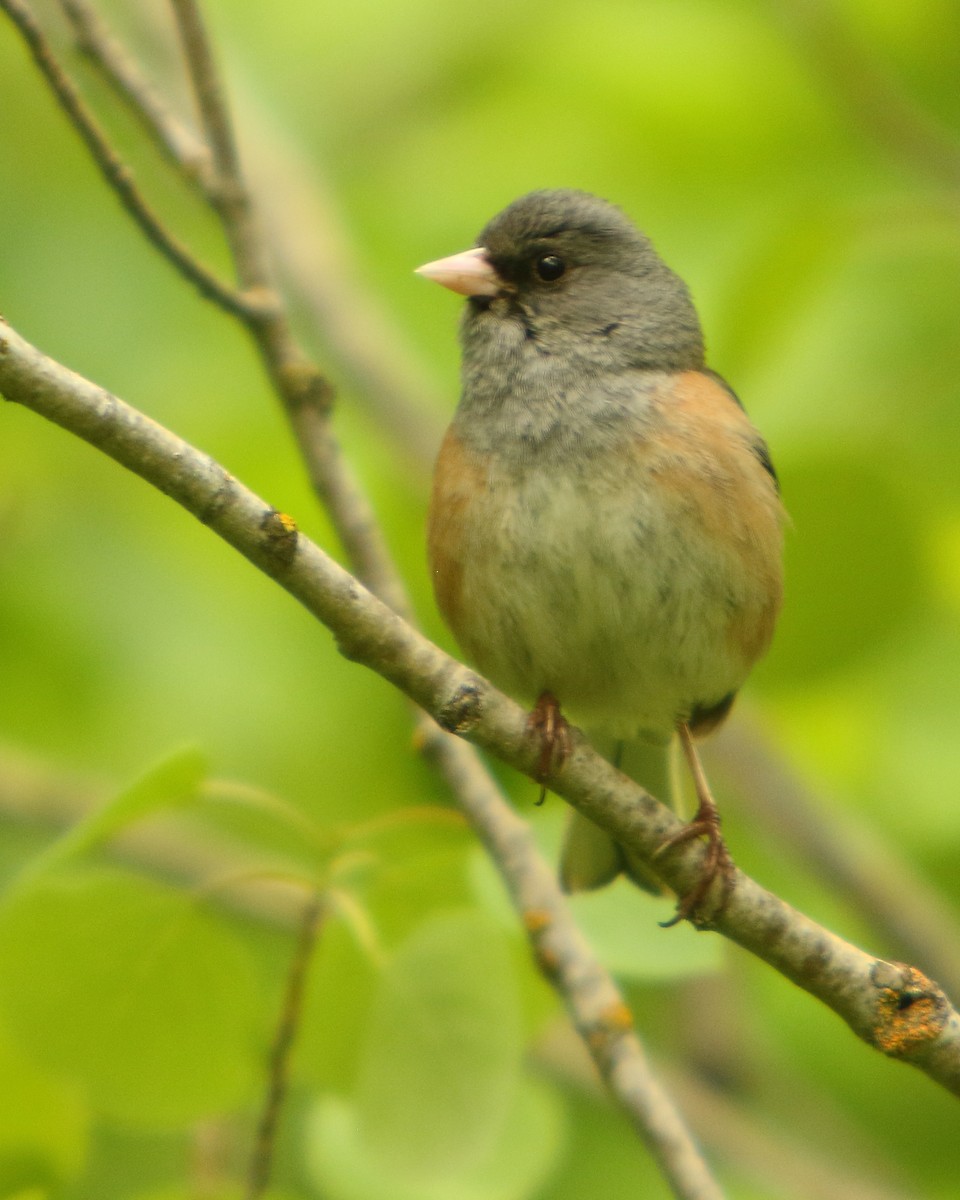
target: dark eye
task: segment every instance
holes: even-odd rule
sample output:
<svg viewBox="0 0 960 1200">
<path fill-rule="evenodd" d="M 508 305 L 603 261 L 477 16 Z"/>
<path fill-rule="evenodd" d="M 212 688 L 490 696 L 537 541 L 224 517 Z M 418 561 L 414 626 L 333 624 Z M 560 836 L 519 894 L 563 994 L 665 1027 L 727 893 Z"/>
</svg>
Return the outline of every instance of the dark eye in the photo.
<svg viewBox="0 0 960 1200">
<path fill-rule="evenodd" d="M 563 260 L 555 255 L 546 255 L 539 258 L 535 264 L 537 273 L 542 280 L 549 282 L 560 278 L 566 270 L 566 266 Z"/>
</svg>

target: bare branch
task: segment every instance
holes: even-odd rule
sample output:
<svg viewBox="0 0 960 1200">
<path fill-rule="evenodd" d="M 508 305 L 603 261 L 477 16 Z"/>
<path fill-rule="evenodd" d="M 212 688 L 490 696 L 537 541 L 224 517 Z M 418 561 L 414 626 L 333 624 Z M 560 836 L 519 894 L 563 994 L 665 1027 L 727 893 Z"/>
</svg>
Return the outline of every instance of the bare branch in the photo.
<svg viewBox="0 0 960 1200">
<path fill-rule="evenodd" d="M 285 130 L 276 128 L 248 87 L 240 97 L 258 207 L 266 216 L 265 235 L 285 281 L 312 317 L 323 338 L 378 424 L 405 454 L 416 471 L 430 469 L 443 430 L 430 411 L 440 411 L 441 401 L 383 306 L 362 281 L 362 274 L 331 195 L 313 164 L 309 169 Z M 60 0 L 77 36 L 79 46 L 183 176 L 216 206 L 217 184 L 210 152 L 206 145 L 167 105 L 136 59 L 87 0 Z"/>
<path fill-rule="evenodd" d="M 247 1200 L 256 1200 L 263 1195 L 268 1185 L 273 1161 L 277 1127 L 287 1088 L 290 1055 L 301 1020 L 306 979 L 323 916 L 321 898 L 315 894 L 304 907 L 300 922 L 296 947 L 289 969 L 282 1009 L 270 1057 L 269 1086 L 258 1126 L 254 1150 L 249 1168 L 246 1194 Z"/>
<path fill-rule="evenodd" d="M 78 47 L 114 88 L 168 160 L 180 170 L 186 179 L 206 192 L 213 186 L 212 160 L 209 148 L 173 111 L 134 58 L 87 0 L 60 0 L 61 5 L 75 32 Z"/>
<path fill-rule="evenodd" d="M 175 0 L 185 48 L 206 125 L 214 142 L 214 162 L 217 182 L 212 194 L 229 240 L 244 293 L 232 292 L 201 267 L 152 214 L 103 132 L 54 57 L 36 21 L 22 0 L 0 0 L 29 46 L 44 75 L 99 166 L 148 237 L 207 295 L 243 321 L 256 340 L 273 384 L 281 398 L 307 466 L 312 485 L 327 508 L 350 561 L 360 578 L 398 611 L 406 609 L 404 593 L 392 568 L 371 508 L 344 463 L 327 417 L 335 394 L 332 384 L 296 345 L 278 297 L 272 288 L 266 254 L 241 174 L 228 117 L 199 15 L 191 0 Z"/>
<path fill-rule="evenodd" d="M 320 370 L 306 359 L 293 339 L 288 322 L 272 292 L 267 257 L 240 170 L 229 119 L 198 10 L 192 0 L 173 0 L 197 98 L 213 149 L 216 181 L 211 198 L 220 214 L 233 251 L 239 277 L 249 292 L 269 302 L 241 314 L 258 344 L 269 373 L 287 411 L 315 488 L 325 503 L 352 562 L 366 582 L 399 613 L 408 610 L 403 588 L 391 565 L 370 508 L 345 467 L 327 418 L 334 390 Z M 550 905 L 569 936 L 560 952 L 550 956 L 556 987 L 573 989 L 564 996 L 584 1036 L 593 1044 L 597 1064 L 643 1135 L 678 1195 L 693 1200 L 709 1200 L 720 1195 L 680 1116 L 649 1070 L 626 1006 L 576 930 L 553 876 L 540 860 L 532 841 L 520 822 L 527 844 L 518 856 L 516 838 L 509 866 L 500 865 L 516 896 L 524 895 L 523 877 L 532 870 L 540 872 L 544 903 L 530 917 L 526 908 L 528 934 L 538 947 L 541 917 Z M 489 804 L 486 811 L 466 809 L 492 841 L 497 818 L 502 819 L 510 810 L 480 765 L 463 746 L 452 744 L 449 750 L 435 752 L 449 780 L 459 772 L 470 777 L 476 798 Z M 265 559 L 281 569 L 298 545 L 295 525 L 281 514 L 262 511 Z M 616 1013 L 616 1023 L 602 1045 L 596 1040 L 595 995 L 581 992 L 583 979 L 589 975 L 603 986 L 606 1011 Z M 209 500 L 216 512 L 236 486 L 224 476 L 221 491 Z M 204 511 L 201 519 L 216 524 Z"/>
<path fill-rule="evenodd" d="M 863 129 L 880 144 L 940 184 L 955 190 L 960 186 L 960 141 L 947 125 L 938 121 L 913 100 L 851 34 L 836 6 L 820 0 L 776 0 L 775 9 L 779 11 L 782 22 L 803 46 L 814 65 Z"/>
<path fill-rule="evenodd" d="M 245 289 L 264 289 L 271 287 L 271 275 L 264 245 L 257 229 L 249 194 L 243 178 L 231 120 L 213 54 L 198 4 L 191 0 L 171 0 L 191 81 L 208 144 L 212 153 L 215 184 L 211 197 L 221 217 L 241 282 Z"/>
<path fill-rule="evenodd" d="M 292 519 L 264 504 L 215 462 L 116 397 L 41 354 L 0 321 L 0 392 L 79 436 L 169 495 L 276 581 L 330 627 L 344 655 L 373 667 L 453 731 L 466 733 L 487 747 L 499 746 L 504 760 L 530 772 L 535 768 L 536 752 L 526 741 L 526 715 L 520 707 L 431 644 L 298 531 Z M 439 758 L 474 829 L 498 854 L 495 862 L 519 908 L 537 959 L 560 993 L 601 1074 L 648 1145 L 680 1200 L 719 1200 L 721 1194 L 674 1104 L 652 1073 L 624 1001 L 576 927 L 553 872 L 540 857 L 528 826 L 514 813 L 468 749 L 430 727 L 430 750 Z M 582 744 L 580 754 L 622 792 L 616 811 L 627 811 L 639 800 L 650 812 L 664 814 L 666 830 L 676 819 Z M 697 865 L 688 865 L 683 878 L 696 874 Z M 588 770 L 586 787 L 597 786 Z"/>
<path fill-rule="evenodd" d="M 328 420 L 335 390 L 325 374 L 305 355 L 295 341 L 286 313 L 274 290 L 268 254 L 242 173 L 226 101 L 198 6 L 191 0 L 171 0 L 178 22 L 185 56 L 201 116 L 211 145 L 216 183 L 210 197 L 221 219 L 242 285 L 249 294 L 259 294 L 268 300 L 259 311 L 242 314 L 258 346 L 269 375 L 288 416 L 314 488 L 329 513 L 349 559 L 362 581 L 399 613 L 407 609 L 404 592 L 392 567 L 371 507 L 346 466 Z"/>
<path fill-rule="evenodd" d="M 364 282 L 370 267 L 360 260 L 345 230 L 345 222 L 321 166 L 313 159 L 307 160 L 288 129 L 279 128 L 252 88 L 245 88 L 240 97 L 251 181 L 278 269 L 288 289 L 313 320 L 325 347 L 336 362 L 339 376 L 352 387 L 357 402 L 420 479 L 428 477 L 444 431 L 440 414 L 448 410 L 453 397 L 441 394 L 436 379 L 412 349 L 382 297 Z"/>
<path fill-rule="evenodd" d="M 392 587 L 396 611 L 404 611 L 402 594 L 384 554 L 380 552 L 366 503 L 343 472 L 338 450 L 331 437 L 327 417 L 333 389 L 293 343 L 284 319 L 274 309 L 242 314 L 257 339 L 272 376 L 281 393 L 311 467 L 311 476 L 322 495 L 333 494 L 334 522 L 349 532 L 344 543 L 366 580 L 388 598 Z M 220 176 L 212 195 L 224 219 L 237 262 L 238 273 L 246 286 L 269 296 L 270 281 L 266 257 L 240 173 L 228 117 L 196 6 L 191 0 L 174 0 L 201 110 L 216 153 Z M 449 779 L 456 775 L 456 754 L 461 754 L 461 766 L 479 772 L 475 783 L 488 789 L 497 803 L 503 803 L 475 760 L 434 730 L 426 739 L 435 738 L 438 746 L 452 747 L 453 761 L 442 750 L 437 757 Z M 540 946 L 540 925 L 548 908 L 524 908 L 524 898 L 530 899 L 531 878 L 518 874 L 514 894 L 535 943 Z M 640 1103 L 630 1106 L 647 1138 L 656 1127 L 660 1104 L 643 1111 L 651 1096 L 648 1074 L 642 1060 L 639 1078 L 644 1088 Z M 265 528 L 273 526 L 272 540 L 279 544 L 297 537 L 288 518 L 268 513 Z M 897 1028 L 884 1045 L 888 1053 L 904 1053 L 903 1031 Z M 916 972 L 904 975 L 898 1000 L 920 986 Z M 920 988 L 912 1003 L 921 1006 L 935 995 Z M 618 1077 L 613 1060 L 608 1058 L 606 1072 L 616 1090 Z M 496 846 L 498 855 L 508 855 L 511 846 L 487 838 L 489 845 Z M 876 989 L 890 992 L 891 978 L 880 974 Z M 542 954 L 541 961 L 550 972 L 560 957 Z M 576 952 L 567 956 L 575 969 L 571 982 L 576 985 L 576 968 L 583 961 Z M 582 1030 L 596 1042 L 596 1028 L 577 1020 Z M 629 1078 L 622 1078 L 619 1092 L 622 1098 L 630 1092 Z M 549 901 L 557 890 L 550 873 L 546 897 Z M 576 991 L 566 997 L 577 1019 Z M 547 923 L 555 930 L 558 919 L 551 912 Z M 455 713 L 465 696 L 454 694 Z M 663 1153 L 663 1145 L 654 1133 L 654 1145 Z M 621 1048 L 628 1046 L 624 1036 L 616 1041 Z M 627 1065 L 638 1067 L 635 1054 Z M 554 979 L 562 988 L 562 971 Z M 504 832 L 496 826 L 487 832 Z"/>
<path fill-rule="evenodd" d="M 102 128 L 58 62 L 28 6 L 21 0 L 0 0 L 0 7 L 9 17 L 24 39 L 36 64 L 46 79 L 71 123 L 82 138 L 99 170 L 122 204 L 148 239 L 202 295 L 230 313 L 248 319 L 256 305 L 256 298 L 247 297 L 225 284 L 193 256 L 189 249 L 168 230 L 140 192 L 129 169 L 113 148 Z"/>
<path fill-rule="evenodd" d="M 7 326 L 0 324 L 0 391 L 84 439 L 170 496 L 282 586 L 332 631 L 342 653 L 380 673 L 427 711 L 443 727 L 472 741 L 528 775 L 536 771 L 537 748 L 526 735 L 526 714 L 519 706 L 434 646 L 297 531 L 292 519 L 270 508 L 206 456 L 110 394 L 44 356 Z M 712 926 L 758 956 L 836 1011 L 861 1038 L 888 1055 L 913 1064 L 954 1093 L 960 1094 L 960 1019 L 941 989 L 914 968 L 877 959 L 819 926 L 739 872 L 729 902 Z M 584 814 L 642 855 L 678 894 L 684 894 L 698 877 L 704 846 L 685 846 L 663 859 L 654 858 L 658 847 L 682 826 L 675 816 L 599 756 L 576 732 L 570 757 L 551 787 Z M 537 876 L 549 870 L 541 861 L 523 859 L 530 876 L 511 879 L 514 857 L 524 853 L 525 826 L 505 805 L 496 831 L 477 810 L 470 817 L 499 848 L 501 870 L 522 897 L 530 886 L 547 902 L 541 911 L 524 899 L 529 929 L 545 970 L 553 970 L 557 933 L 579 935 L 556 920 L 563 901 L 553 882 L 548 896 Z M 621 1098 L 631 1092 L 617 1077 L 618 1053 L 633 1037 L 626 1008 L 595 1006 L 596 993 L 609 997 L 612 985 L 589 956 L 575 984 L 595 1015 L 590 1048 Z M 484 796 L 485 802 L 503 804 L 495 794 Z"/>
</svg>

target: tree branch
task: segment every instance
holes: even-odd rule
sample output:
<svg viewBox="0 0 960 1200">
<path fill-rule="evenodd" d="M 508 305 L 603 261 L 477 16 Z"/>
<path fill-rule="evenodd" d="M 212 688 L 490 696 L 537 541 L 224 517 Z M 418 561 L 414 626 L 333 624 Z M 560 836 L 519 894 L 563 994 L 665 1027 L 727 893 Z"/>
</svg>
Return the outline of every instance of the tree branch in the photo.
<svg viewBox="0 0 960 1200">
<path fill-rule="evenodd" d="M 538 748 L 526 736 L 526 712 L 490 684 L 437 649 L 296 530 L 293 520 L 269 507 L 209 458 L 115 397 L 43 355 L 7 326 L 0 324 L 0 391 L 84 439 L 170 496 L 282 586 L 332 631 L 342 653 L 379 673 L 428 711 L 442 727 L 465 737 L 527 774 L 535 772 Z M 955 1094 L 960 1094 L 960 1019 L 941 990 L 914 968 L 877 959 L 819 926 L 739 872 L 726 910 L 715 917 L 712 926 L 765 961 L 836 1011 L 861 1038 L 890 1056 L 912 1063 Z M 523 859 L 529 874 L 513 873 L 530 834 L 507 807 L 484 835 L 500 852 L 499 866 L 519 896 L 541 965 L 554 977 L 577 961 L 585 974 L 568 981 L 574 988 L 567 1000 L 577 1020 L 581 1002 L 592 1016 L 591 1050 L 619 1096 L 630 1095 L 629 1082 L 618 1077 L 624 1046 L 633 1041 L 628 1015 L 613 986 L 588 955 L 585 960 L 569 946 L 581 935 L 563 915 L 564 905 L 543 861 Z M 662 842 L 681 827 L 675 816 L 599 756 L 575 732 L 571 756 L 551 787 L 579 810 L 649 860 L 674 890 L 683 895 L 697 878 L 704 847 L 687 844 L 662 860 L 653 858 Z M 485 814 L 476 810 L 470 817 L 483 829 Z M 488 793 L 485 803 L 503 803 Z"/>
<path fill-rule="evenodd" d="M 505 759 L 532 770 L 536 756 L 526 744 L 524 711 L 431 644 L 299 532 L 291 518 L 269 507 L 209 458 L 111 394 L 43 355 L 0 321 L 0 392 L 94 445 L 177 501 L 289 592 L 332 630 L 344 654 L 373 667 L 454 729 L 474 727 L 481 745 L 491 738 L 505 746 Z M 428 749 L 441 761 L 470 822 L 488 846 L 499 850 L 495 863 L 517 904 L 536 957 L 563 999 L 604 1080 L 621 1103 L 680 1200 L 720 1200 L 721 1195 L 677 1109 L 652 1073 L 622 997 L 578 930 L 552 872 L 538 854 L 530 829 L 510 808 L 468 750 L 431 727 Z M 595 762 L 613 770 L 589 750 Z"/>
<path fill-rule="evenodd" d="M 247 1179 L 246 1200 L 256 1200 L 264 1194 L 269 1182 L 273 1160 L 279 1116 L 287 1090 L 290 1055 L 302 1016 L 304 990 L 308 971 L 325 913 L 320 897 L 315 894 L 308 901 L 301 914 L 296 947 L 288 972 L 282 1010 L 270 1057 L 269 1085 L 259 1123 Z"/>
<path fill-rule="evenodd" d="M 153 141 L 189 183 L 198 187 L 206 196 L 214 185 L 212 158 L 208 147 L 172 110 L 136 60 L 87 0 L 60 0 L 60 4 L 75 33 L 77 45 L 123 100 Z"/>
<path fill-rule="evenodd" d="M 343 482 L 338 450 L 330 435 L 327 418 L 332 392 L 322 375 L 296 350 L 283 319 L 272 309 L 273 297 L 269 295 L 270 282 L 264 253 L 241 178 L 227 115 L 195 4 L 188 0 L 174 0 L 178 15 L 182 14 L 181 28 L 205 122 L 215 147 L 219 144 L 220 183 L 213 185 L 213 199 L 225 197 L 231 202 L 218 205 L 237 259 L 238 273 L 253 296 L 271 301 L 261 309 L 240 313 L 257 338 L 268 367 L 294 423 L 302 448 L 308 447 L 311 474 L 320 493 Z M 334 522 L 353 529 L 353 552 L 364 578 L 386 596 L 394 582 L 391 569 L 381 570 L 386 557 L 371 547 L 372 520 L 357 490 L 358 506 L 349 495 L 335 498 L 334 509 L 339 502 L 341 520 Z M 496 804 L 503 801 L 474 757 L 463 753 L 467 748 L 443 736 L 428 720 L 423 727 L 427 745 L 449 780 L 463 767 L 467 773 L 460 786 L 488 791 Z M 263 529 L 268 541 L 279 543 L 296 536 L 289 519 L 269 513 Z M 524 888 L 511 885 L 536 944 L 540 939 L 539 921 L 544 910 L 523 907 Z M 642 1126 L 646 1137 L 656 1136 L 658 1108 L 655 1104 Z M 487 844 L 508 856 L 510 844 L 487 837 Z M 557 890 L 551 874 L 547 875 L 547 899 Z M 645 1088 L 650 1087 L 643 1070 L 638 1077 Z M 284 533 L 274 529 L 272 538 L 268 527 L 276 522 Z M 64 0 L 66 5 L 79 6 L 78 0 Z M 540 957 L 546 967 L 556 960 Z M 392 607 L 405 612 L 402 600 Z M 565 974 L 562 969 L 556 974 L 558 984 Z M 579 1023 L 582 1032 L 590 1033 L 590 1027 Z M 635 1117 L 643 1103 L 631 1109 Z M 403 596 L 396 586 L 394 598 Z M 696 1191 L 689 1195 L 714 1194 Z M 366 552 L 368 567 L 362 566 Z M 349 536 L 344 542 L 350 552 Z"/>
<path fill-rule="evenodd" d="M 100 125 L 58 62 L 30 10 L 21 0 L 0 0 L 0 9 L 6 12 L 26 43 L 32 56 L 68 118 L 83 140 L 102 175 L 146 237 L 202 295 L 232 314 L 248 318 L 259 299 L 245 296 L 225 284 L 193 256 L 187 247 L 168 230 L 140 192 L 129 169 L 113 148 Z"/>
<path fill-rule="evenodd" d="M 233 128 L 214 57 L 199 7 L 193 0 L 170 0 L 178 26 L 183 52 L 212 159 L 215 183 L 210 195 L 221 217 L 241 282 L 245 289 L 265 289 L 271 287 L 271 275 L 267 255 L 255 221 L 251 200 L 243 179 Z"/>
<path fill-rule="evenodd" d="M 926 111 L 900 87 L 889 72 L 852 36 L 836 6 L 821 0 L 775 0 L 774 10 L 825 80 L 862 128 L 880 145 L 930 178 L 954 191 L 960 188 L 960 141 L 953 130 Z"/>
<path fill-rule="evenodd" d="M 229 119 L 198 10 L 192 0 L 173 0 L 198 103 L 212 144 L 216 182 L 213 196 L 232 248 L 239 277 L 258 304 L 239 313 L 256 340 L 271 379 L 285 407 L 318 494 L 325 503 L 344 546 L 360 575 L 396 612 L 407 611 L 406 599 L 366 500 L 345 467 L 328 420 L 334 391 L 326 378 L 298 349 L 279 301 L 272 291 L 268 260 L 240 170 Z M 720 1193 L 675 1106 L 652 1074 L 621 997 L 580 936 L 554 878 L 540 858 L 527 828 L 519 822 L 508 860 L 496 862 L 516 900 L 542 901 L 536 921 L 524 921 L 535 952 L 541 943 L 539 917 L 548 907 L 554 914 L 553 932 L 555 943 L 548 956 L 554 984 L 563 997 L 602 1074 L 648 1144 L 676 1195 L 684 1200 L 718 1200 Z M 515 817 L 468 748 L 452 742 L 448 749 L 437 748 L 438 731 L 423 735 L 472 822 L 490 844 L 498 839 L 497 822 Z M 168 479 L 153 481 L 213 527 L 220 528 L 220 516 L 230 517 L 238 485 L 207 459 L 208 472 L 179 474 L 185 491 Z M 259 546 L 248 546 L 249 556 L 280 581 L 297 554 L 297 532 L 291 519 L 261 506 Z M 617 1025 L 601 1045 L 595 1037 L 597 1007 L 618 1013 Z M 143 419 L 128 408 L 121 422 L 130 433 L 127 417 Z M 460 783 L 473 787 L 468 798 L 455 791 Z M 120 412 L 120 402 L 111 398 L 106 409 Z M 120 437 L 107 452 L 119 449 Z M 349 588 L 357 583 L 344 574 Z"/>
<path fill-rule="evenodd" d="M 397 612 L 406 613 L 408 607 L 401 583 L 394 572 L 373 511 L 345 463 L 328 418 L 336 390 L 322 371 L 303 353 L 293 337 L 288 317 L 274 287 L 267 250 L 241 168 L 228 109 L 198 6 L 191 0 L 171 0 L 178 22 L 187 65 L 212 152 L 215 186 L 209 194 L 230 244 L 238 276 L 246 292 L 268 298 L 268 304 L 241 315 L 259 349 L 270 378 L 286 412 L 308 471 L 311 483 L 328 512 L 349 559 L 360 579 Z"/>
<path fill-rule="evenodd" d="M 362 281 L 362 273 L 335 210 L 335 202 L 312 163 L 309 169 L 284 130 L 276 129 L 247 88 L 243 98 L 246 136 L 258 208 L 266 215 L 265 235 L 285 282 L 312 317 L 317 329 L 377 422 L 418 473 L 430 469 L 443 431 L 431 412 L 440 411 L 442 398 L 406 345 L 390 315 Z M 77 36 L 77 44 L 184 178 L 214 204 L 217 186 L 209 148 L 164 101 L 138 62 L 87 0 L 59 0 Z"/>
</svg>

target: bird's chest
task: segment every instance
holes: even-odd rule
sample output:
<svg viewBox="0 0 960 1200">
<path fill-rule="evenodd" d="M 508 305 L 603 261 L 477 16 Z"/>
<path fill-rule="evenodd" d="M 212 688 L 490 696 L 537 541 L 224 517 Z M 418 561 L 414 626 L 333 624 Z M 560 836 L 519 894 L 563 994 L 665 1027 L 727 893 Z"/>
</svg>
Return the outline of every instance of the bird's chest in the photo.
<svg viewBox="0 0 960 1200">
<path fill-rule="evenodd" d="M 609 705 L 642 709 L 641 692 L 658 717 L 665 674 L 683 690 L 677 658 L 697 672 L 707 644 L 718 639 L 709 594 L 718 583 L 717 564 L 704 561 L 698 524 L 659 498 L 654 465 L 609 453 L 565 458 L 485 459 L 482 469 L 460 450 L 438 477 L 431 514 L 431 558 L 439 604 L 464 649 L 484 672 L 513 695 L 530 699 L 543 689 L 554 691 L 575 713 L 587 716 Z"/>
<path fill-rule="evenodd" d="M 628 500 L 608 471 L 599 472 L 583 462 L 528 464 L 518 471 L 509 464 L 492 464 L 486 488 L 464 514 L 463 535 L 470 552 L 471 576 L 488 581 L 491 605 L 512 607 L 515 621 L 529 609 L 565 631 L 568 639 L 577 627 L 582 635 L 609 625 L 612 616 L 625 602 L 634 608 L 643 598 L 638 595 L 637 544 L 644 541 L 647 559 L 659 540 L 655 531 L 663 520 L 641 478 L 633 478 Z"/>
</svg>

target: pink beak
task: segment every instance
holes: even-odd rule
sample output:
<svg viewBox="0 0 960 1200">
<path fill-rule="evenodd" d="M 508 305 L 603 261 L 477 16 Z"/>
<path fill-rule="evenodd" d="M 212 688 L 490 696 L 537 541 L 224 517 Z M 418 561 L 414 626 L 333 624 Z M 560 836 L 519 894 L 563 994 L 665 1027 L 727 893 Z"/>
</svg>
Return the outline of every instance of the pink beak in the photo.
<svg viewBox="0 0 960 1200">
<path fill-rule="evenodd" d="M 475 248 L 424 265 L 416 269 L 415 273 L 434 281 L 461 295 L 470 296 L 497 296 L 503 290 L 503 283 L 490 262 L 483 248 Z"/>
</svg>

